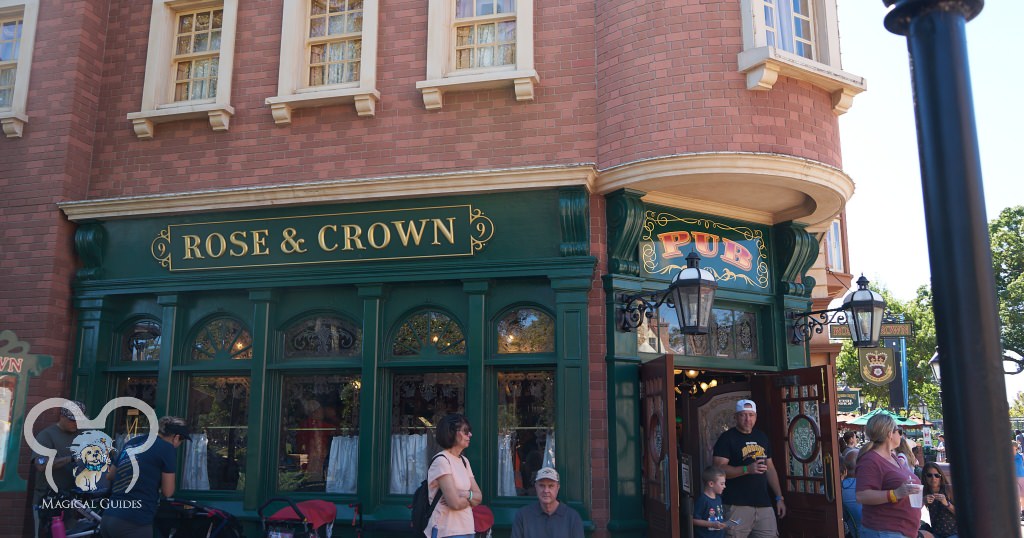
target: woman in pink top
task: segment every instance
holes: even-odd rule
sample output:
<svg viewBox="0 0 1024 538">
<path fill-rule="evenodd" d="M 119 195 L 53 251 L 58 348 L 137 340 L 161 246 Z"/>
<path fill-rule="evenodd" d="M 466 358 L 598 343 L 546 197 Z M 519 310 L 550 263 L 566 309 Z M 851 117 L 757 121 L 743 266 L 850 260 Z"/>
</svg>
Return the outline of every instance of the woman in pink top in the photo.
<svg viewBox="0 0 1024 538">
<path fill-rule="evenodd" d="M 914 473 L 899 464 L 893 452 L 901 443 L 901 434 L 892 417 L 886 414 L 877 414 L 868 421 L 865 431 L 869 441 L 861 450 L 857 462 L 856 500 L 863 506 L 860 537 L 865 538 L 918 538 L 921 518 L 921 507 L 912 507 L 909 497 L 912 493 L 920 493 L 922 486 Z"/>
<path fill-rule="evenodd" d="M 475 529 L 472 508 L 482 502 L 482 494 L 468 461 L 463 455 L 463 451 L 469 446 L 472 435 L 471 428 L 467 418 L 460 414 L 449 414 L 439 421 L 436 428 L 436 440 L 443 449 L 432 461 L 428 473 L 429 498 L 433 499 L 439 487 L 443 496 L 432 514 L 424 533 L 427 538 L 473 538 Z"/>
</svg>

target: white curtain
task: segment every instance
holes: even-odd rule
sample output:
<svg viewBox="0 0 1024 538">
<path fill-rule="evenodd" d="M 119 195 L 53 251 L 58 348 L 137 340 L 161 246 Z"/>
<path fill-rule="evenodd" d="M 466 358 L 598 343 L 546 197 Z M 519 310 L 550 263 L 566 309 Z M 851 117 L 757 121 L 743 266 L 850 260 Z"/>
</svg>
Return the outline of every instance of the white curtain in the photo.
<svg viewBox="0 0 1024 538">
<path fill-rule="evenodd" d="M 0 476 L 5 475 L 5 467 L 7 452 L 7 444 L 11 427 L 11 416 L 14 403 L 13 400 L 13 391 L 6 387 L 0 387 Z"/>
<path fill-rule="evenodd" d="M 546 430 L 546 439 L 543 457 L 542 467 L 547 467 L 556 468 L 555 449 L 555 440 L 553 430 Z"/>
<path fill-rule="evenodd" d="M 399 494 L 412 494 L 420 484 L 427 476 L 427 434 L 393 434 L 391 441 L 391 463 L 389 492 Z"/>
<path fill-rule="evenodd" d="M 208 442 L 206 434 L 192 433 L 190 441 L 186 442 L 185 458 L 181 488 L 192 490 L 210 490 L 210 485 L 207 464 L 207 448 Z"/>
<path fill-rule="evenodd" d="M 498 496 L 517 496 L 515 484 L 515 473 L 512 449 L 513 443 L 513 433 L 505 433 L 499 435 L 498 446 Z"/>
<path fill-rule="evenodd" d="M 355 493 L 358 473 L 358 436 L 335 436 L 332 440 L 330 450 L 328 464 L 326 472 L 326 493 Z"/>
</svg>

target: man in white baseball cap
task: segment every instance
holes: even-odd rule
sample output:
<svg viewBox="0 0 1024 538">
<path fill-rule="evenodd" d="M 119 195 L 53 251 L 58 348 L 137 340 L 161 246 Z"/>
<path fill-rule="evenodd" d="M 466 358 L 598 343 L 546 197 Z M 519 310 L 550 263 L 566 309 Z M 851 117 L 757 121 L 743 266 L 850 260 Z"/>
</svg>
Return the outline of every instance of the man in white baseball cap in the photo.
<svg viewBox="0 0 1024 538">
<path fill-rule="evenodd" d="M 778 475 L 772 461 L 769 438 L 763 431 L 753 429 L 757 418 L 757 404 L 748 398 L 736 401 L 735 410 L 736 426 L 721 434 L 713 448 L 713 464 L 726 472 L 727 486 L 722 495 L 727 517 L 740 523 L 727 529 L 726 536 L 730 538 L 746 538 L 750 536 L 761 538 L 773 538 L 779 535 L 776 518 L 785 517 L 786 510 Z M 771 509 L 774 498 L 775 510 Z"/>
<path fill-rule="evenodd" d="M 529 504 L 520 509 L 515 516 L 511 534 L 512 538 L 584 538 L 582 519 L 575 510 L 559 502 L 557 496 L 560 487 L 558 471 L 551 467 L 543 467 L 536 473 L 535 486 L 539 502 Z"/>
</svg>

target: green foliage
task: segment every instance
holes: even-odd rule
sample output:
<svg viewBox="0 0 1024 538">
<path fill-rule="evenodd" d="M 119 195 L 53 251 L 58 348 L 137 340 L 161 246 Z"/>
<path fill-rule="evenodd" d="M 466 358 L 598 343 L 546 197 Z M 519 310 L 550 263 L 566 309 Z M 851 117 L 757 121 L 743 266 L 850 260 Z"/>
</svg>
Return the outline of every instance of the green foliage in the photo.
<svg viewBox="0 0 1024 538">
<path fill-rule="evenodd" d="M 1005 208 L 999 216 L 989 224 L 989 232 L 1002 330 L 1001 335 L 1003 348 L 1024 353 L 1024 205 Z"/>
<path fill-rule="evenodd" d="M 1009 416 L 1014 417 L 1024 417 L 1024 392 L 1018 392 L 1014 401 L 1010 408 L 1009 412 Z"/>
<path fill-rule="evenodd" d="M 905 320 L 914 323 L 914 337 L 907 339 L 907 365 L 909 400 L 913 412 L 921 401 L 927 404 L 932 417 L 941 417 L 941 407 L 938 395 L 939 388 L 935 383 L 928 363 L 935 352 L 936 340 L 931 290 L 924 286 L 918 288 L 915 298 L 905 302 L 896 300 L 888 290 L 872 287 L 885 298 L 890 312 L 897 316 L 903 315 Z M 858 358 L 856 350 L 848 340 L 837 358 L 837 384 L 861 388 L 861 398 L 864 403 L 872 402 L 876 407 L 890 407 L 888 386 L 879 387 L 864 382 L 860 375 Z"/>
</svg>

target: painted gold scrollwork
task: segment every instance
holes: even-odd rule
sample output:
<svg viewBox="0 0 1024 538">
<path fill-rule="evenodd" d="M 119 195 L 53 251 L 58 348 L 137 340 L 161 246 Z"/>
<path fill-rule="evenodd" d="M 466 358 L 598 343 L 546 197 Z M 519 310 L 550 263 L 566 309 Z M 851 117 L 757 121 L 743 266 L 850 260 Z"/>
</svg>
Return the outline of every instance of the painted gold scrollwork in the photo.
<svg viewBox="0 0 1024 538">
<path fill-rule="evenodd" d="M 161 267 L 170 269 L 171 265 L 170 234 L 170 228 L 168 227 L 159 232 L 157 236 L 153 241 L 151 245 L 151 255 L 160 263 Z"/>
<path fill-rule="evenodd" d="M 470 217 L 471 233 L 475 233 L 476 237 L 471 237 L 472 252 L 476 252 L 482 250 L 488 241 L 493 237 L 494 231 L 494 224 L 489 218 L 485 216 L 481 210 L 470 207 Z"/>
</svg>

